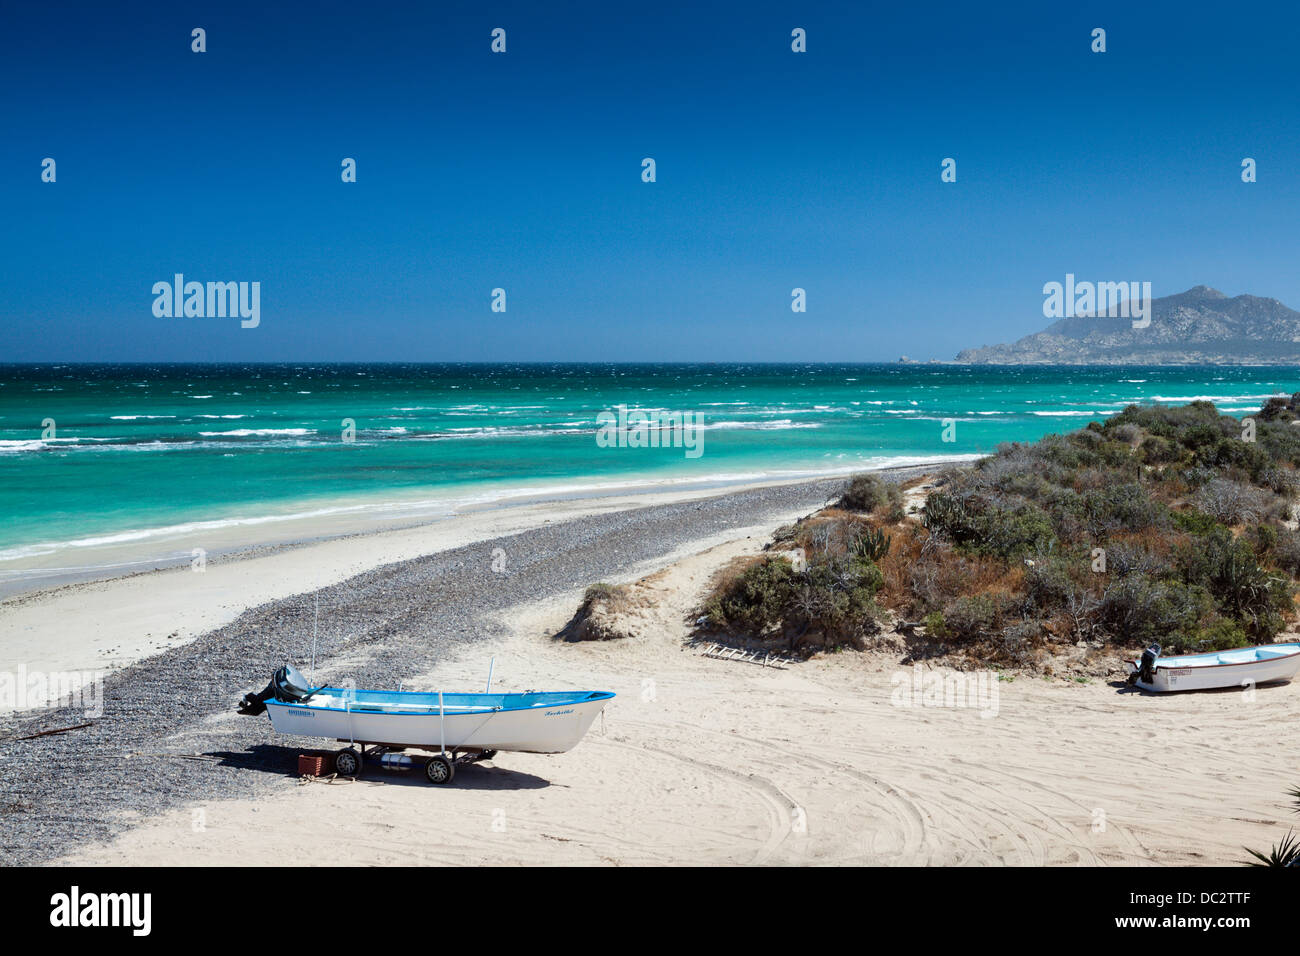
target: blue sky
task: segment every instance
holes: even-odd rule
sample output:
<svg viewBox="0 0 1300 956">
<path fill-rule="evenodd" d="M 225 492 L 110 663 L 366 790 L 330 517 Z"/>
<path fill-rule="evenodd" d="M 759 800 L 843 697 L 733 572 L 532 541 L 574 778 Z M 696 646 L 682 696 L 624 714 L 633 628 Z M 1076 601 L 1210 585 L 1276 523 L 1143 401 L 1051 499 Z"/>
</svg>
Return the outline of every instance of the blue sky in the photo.
<svg viewBox="0 0 1300 956">
<path fill-rule="evenodd" d="M 1043 327 L 1041 286 L 1072 271 L 1082 280 L 1147 280 L 1161 296 L 1201 283 L 1300 304 L 1296 214 L 1300 197 L 1300 129 L 1293 47 L 1300 16 L 1293 7 L 1098 4 L 610 3 L 321 2 L 286 11 L 262 3 L 40 4 L 12 1 L 0 9 L 0 274 L 1 361 L 501 360 L 654 361 L 950 359 L 959 348 L 1007 340 Z M 156 319 L 150 287 L 178 272 L 198 281 L 261 281 L 262 325 L 243 330 L 236 319 Z M 808 313 L 790 312 L 790 289 L 807 289 Z M 340 182 L 342 158 L 358 160 L 358 183 Z M 208 53 L 190 52 L 190 30 L 206 28 Z M 507 53 L 489 52 L 492 28 L 507 29 Z M 1258 183 L 1240 182 L 1244 156 L 1258 160 Z M 807 29 L 808 53 L 790 52 L 792 28 Z M 41 159 L 56 158 L 58 182 L 40 182 Z M 957 159 L 958 182 L 940 182 L 942 158 Z M 1107 53 L 1089 51 L 1094 26 L 1107 29 Z M 507 289 L 507 313 L 489 310 L 492 288 Z M 658 182 L 641 182 L 641 159 L 656 158 Z"/>
</svg>

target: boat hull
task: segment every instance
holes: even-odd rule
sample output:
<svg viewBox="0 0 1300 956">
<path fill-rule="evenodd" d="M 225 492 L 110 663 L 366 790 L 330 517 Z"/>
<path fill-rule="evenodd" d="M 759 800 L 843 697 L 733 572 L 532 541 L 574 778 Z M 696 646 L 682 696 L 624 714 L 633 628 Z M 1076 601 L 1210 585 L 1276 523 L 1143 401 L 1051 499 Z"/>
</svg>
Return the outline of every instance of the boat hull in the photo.
<svg viewBox="0 0 1300 956">
<path fill-rule="evenodd" d="M 489 750 L 560 754 L 573 748 L 581 740 L 613 694 L 592 699 L 555 702 L 542 701 L 528 706 L 455 712 L 449 707 L 441 721 L 437 709 L 416 713 L 366 709 L 366 704 L 346 702 L 340 707 L 267 700 L 267 710 L 274 730 L 298 736 L 329 738 L 340 741 L 434 750 Z"/>
<path fill-rule="evenodd" d="M 1291 680 L 1300 669 L 1300 647 L 1269 646 L 1265 645 L 1259 648 L 1242 649 L 1241 654 L 1248 652 L 1262 652 L 1275 655 L 1237 662 L 1232 661 L 1233 652 L 1226 652 L 1218 657 L 1228 659 L 1221 663 L 1194 663 L 1209 655 L 1192 655 L 1158 659 L 1152 681 L 1137 679 L 1135 683 L 1141 689 L 1154 692 L 1172 692 L 1247 687 Z M 1139 670 L 1135 661 L 1132 665 L 1134 671 Z"/>
</svg>

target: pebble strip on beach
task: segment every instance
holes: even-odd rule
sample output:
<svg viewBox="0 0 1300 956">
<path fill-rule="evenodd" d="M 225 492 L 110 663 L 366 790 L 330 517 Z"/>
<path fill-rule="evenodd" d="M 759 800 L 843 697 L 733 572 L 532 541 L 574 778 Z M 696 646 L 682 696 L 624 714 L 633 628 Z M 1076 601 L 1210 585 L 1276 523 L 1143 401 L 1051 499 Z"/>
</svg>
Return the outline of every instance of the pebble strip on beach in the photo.
<svg viewBox="0 0 1300 956">
<path fill-rule="evenodd" d="M 499 634 L 497 619 L 503 610 L 625 574 L 640 563 L 668 555 L 690 541 L 759 523 L 781 513 L 820 507 L 844 487 L 840 478 L 726 493 L 714 497 L 584 517 L 375 568 L 318 592 L 297 595 L 249 609 L 234 622 L 108 676 L 103 683 L 103 714 L 89 727 L 26 741 L 18 737 L 87 722 L 80 709 L 63 707 L 0 717 L 0 846 L 7 864 L 33 864 L 52 860 L 112 837 L 139 820 L 181 806 L 273 791 L 292 785 L 299 751 L 333 746 L 327 741 L 296 739 L 274 733 L 265 717 L 239 717 L 234 707 L 245 692 L 262 690 L 274 669 L 287 661 L 306 667 L 316 597 L 320 607 L 316 668 L 335 682 L 351 677 L 362 687 L 391 688 L 433 668 L 455 645 Z M 901 468 L 879 473 L 887 480 L 901 482 L 926 469 Z M 492 571 L 492 552 L 499 547 L 508 556 L 504 574 Z"/>
</svg>

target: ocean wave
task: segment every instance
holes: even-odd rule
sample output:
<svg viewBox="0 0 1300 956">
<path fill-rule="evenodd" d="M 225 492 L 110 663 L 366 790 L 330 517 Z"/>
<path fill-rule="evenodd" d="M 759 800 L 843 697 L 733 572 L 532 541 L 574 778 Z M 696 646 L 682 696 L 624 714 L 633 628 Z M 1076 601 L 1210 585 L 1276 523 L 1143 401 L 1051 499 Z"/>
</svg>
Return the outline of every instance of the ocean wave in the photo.
<svg viewBox="0 0 1300 956">
<path fill-rule="evenodd" d="M 31 440 L 0 440 L 0 453 L 7 452 L 15 452 L 40 450 L 47 447 L 47 442 L 39 439 Z"/>
<path fill-rule="evenodd" d="M 315 429 L 299 428 L 284 428 L 280 429 L 268 428 L 260 429 L 238 429 L 226 431 L 205 431 L 199 432 L 200 436 L 209 437 L 255 437 L 279 435 L 286 436 L 298 436 L 317 433 Z"/>
<path fill-rule="evenodd" d="M 1032 411 L 1029 413 L 1036 416 L 1049 417 L 1085 417 L 1110 416 L 1118 413 L 1113 411 L 1103 411 L 1095 410 L 1089 411 L 1074 410 L 1070 411 Z"/>
<path fill-rule="evenodd" d="M 780 430 L 813 429 L 824 427 L 819 423 L 795 422 L 791 418 L 771 421 L 726 421 L 711 423 L 706 420 L 704 424 L 695 426 L 702 430 Z"/>
<path fill-rule="evenodd" d="M 1206 401 L 1214 403 L 1226 402 L 1261 401 L 1276 397 L 1290 397 L 1285 393 L 1267 393 L 1265 394 L 1230 395 L 1165 396 L 1159 395 L 1150 396 L 1149 400 L 1159 402 L 1170 402 L 1185 403 L 1197 401 Z"/>
</svg>

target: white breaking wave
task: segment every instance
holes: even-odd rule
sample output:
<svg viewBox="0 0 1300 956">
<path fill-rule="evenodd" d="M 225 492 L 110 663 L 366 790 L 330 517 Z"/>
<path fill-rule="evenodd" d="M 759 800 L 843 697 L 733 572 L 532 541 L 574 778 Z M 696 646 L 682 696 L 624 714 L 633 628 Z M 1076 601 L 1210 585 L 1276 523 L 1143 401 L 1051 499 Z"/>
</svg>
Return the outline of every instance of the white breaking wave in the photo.
<svg viewBox="0 0 1300 956">
<path fill-rule="evenodd" d="M 790 419 L 780 419 L 782 420 L 748 422 L 744 421 L 725 421 L 712 423 L 706 422 L 702 425 L 693 426 L 701 430 L 784 430 L 818 428 L 823 426 L 818 423 L 797 423 Z"/>
<path fill-rule="evenodd" d="M 47 447 L 47 442 L 37 439 L 35 440 L 0 440 L 0 452 L 14 452 L 40 450 Z"/>
<path fill-rule="evenodd" d="M 1206 395 L 1184 396 L 1165 396 L 1157 395 L 1151 396 L 1150 400 L 1160 402 L 1174 402 L 1183 403 L 1197 401 L 1207 401 L 1215 403 L 1265 400 L 1274 397 L 1289 397 L 1287 393 L 1267 393 L 1255 395 Z"/>
<path fill-rule="evenodd" d="M 1071 411 L 1031 411 L 1031 415 L 1047 417 L 1085 417 L 1110 416 L 1118 413 L 1114 411 L 1091 411 L 1073 410 Z"/>
<path fill-rule="evenodd" d="M 314 429 L 298 428 L 275 429 L 265 428 L 263 429 L 238 429 L 226 431 L 203 431 L 198 434 L 207 437 L 245 437 L 278 435 L 297 436 L 316 433 Z"/>
</svg>

